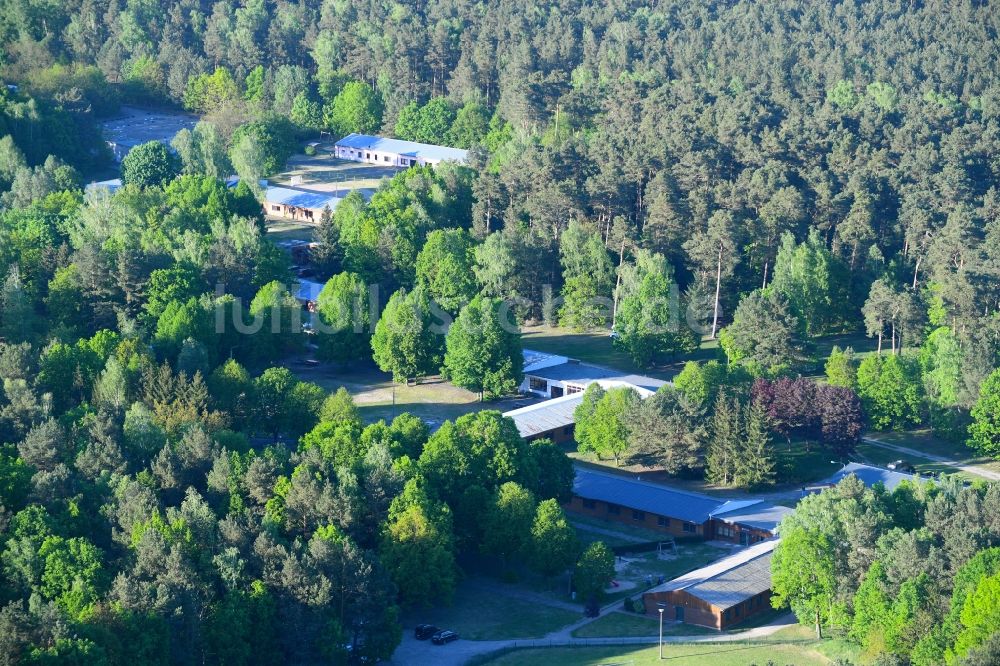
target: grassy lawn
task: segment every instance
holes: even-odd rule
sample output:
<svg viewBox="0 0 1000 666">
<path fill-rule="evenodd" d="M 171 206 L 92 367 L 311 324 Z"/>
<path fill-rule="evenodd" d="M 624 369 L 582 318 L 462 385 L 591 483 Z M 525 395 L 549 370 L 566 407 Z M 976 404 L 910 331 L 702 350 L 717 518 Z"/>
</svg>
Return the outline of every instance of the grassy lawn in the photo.
<svg viewBox="0 0 1000 666">
<path fill-rule="evenodd" d="M 316 383 L 328 391 L 332 392 L 343 386 L 351 393 L 365 422 L 374 422 L 380 419 L 390 420 L 403 412 L 408 412 L 423 419 L 433 426 L 438 426 L 445 420 L 452 420 L 467 413 L 488 409 L 509 410 L 514 407 L 514 399 L 479 403 L 478 395 L 436 378 L 426 378 L 413 385 L 397 384 L 392 381 L 391 376 L 368 364 L 359 364 L 346 368 L 324 363 L 314 366 L 305 365 L 301 359 L 290 359 L 286 364 L 300 379 Z"/>
<path fill-rule="evenodd" d="M 663 659 L 672 666 L 747 666 L 751 664 L 765 664 L 771 661 L 777 664 L 793 664 L 797 666 L 818 666 L 830 664 L 831 660 L 816 649 L 821 646 L 819 641 L 811 641 L 800 644 L 778 643 L 751 645 L 743 643 L 715 644 L 663 644 Z M 632 666 L 660 664 L 658 646 L 640 648 L 623 646 L 557 648 L 517 650 L 487 662 L 494 666 L 574 666 L 624 664 Z"/>
<path fill-rule="evenodd" d="M 964 464 L 979 466 L 995 472 L 1000 472 L 1000 462 L 980 455 L 962 443 L 952 443 L 937 437 L 930 430 L 923 429 L 903 432 L 889 432 L 869 433 L 872 438 L 888 443 L 913 449 L 931 454 L 948 458 Z M 895 458 L 906 457 L 902 454 L 897 454 Z"/>
<path fill-rule="evenodd" d="M 971 480 L 977 478 L 958 469 L 929 459 L 905 454 L 872 444 L 864 443 L 859 444 L 856 450 L 859 457 L 863 458 L 866 463 L 883 467 L 896 460 L 903 459 L 914 465 L 916 471 L 925 476 L 936 476 L 942 473 L 947 474 L 957 474 L 964 479 Z"/>
<path fill-rule="evenodd" d="M 680 357 L 674 362 L 658 368 L 639 368 L 627 354 L 614 346 L 607 330 L 580 332 L 565 328 L 541 325 L 522 327 L 522 343 L 525 348 L 565 356 L 589 363 L 666 380 L 670 379 L 681 370 L 686 360 L 709 360 L 717 357 L 717 341 L 705 341 L 699 350 L 692 354 Z"/>
<path fill-rule="evenodd" d="M 419 623 L 428 623 L 458 632 L 463 640 L 501 640 L 519 638 L 538 638 L 580 619 L 582 614 L 533 602 L 521 600 L 498 593 L 484 593 L 473 586 L 460 585 L 452 605 L 414 612 L 404 619 L 404 626 L 409 628 Z"/>
<path fill-rule="evenodd" d="M 276 243 L 293 240 L 300 240 L 311 241 L 313 236 L 314 226 L 292 221 L 268 221 L 267 228 L 268 239 Z"/>
<path fill-rule="evenodd" d="M 805 442 L 776 439 L 773 444 L 777 460 L 778 485 L 791 485 L 796 486 L 825 479 L 832 475 L 842 467 L 842 463 L 832 458 L 830 453 L 817 444 L 812 444 L 807 452 Z"/>
<path fill-rule="evenodd" d="M 657 636 L 659 632 L 659 621 L 657 617 L 624 612 L 613 612 L 606 614 L 592 622 L 573 631 L 572 636 L 582 638 L 617 637 Z M 694 625 L 672 622 L 665 622 L 663 626 L 663 636 L 669 636 L 682 635 L 687 636 L 717 634 L 714 630 Z"/>
</svg>

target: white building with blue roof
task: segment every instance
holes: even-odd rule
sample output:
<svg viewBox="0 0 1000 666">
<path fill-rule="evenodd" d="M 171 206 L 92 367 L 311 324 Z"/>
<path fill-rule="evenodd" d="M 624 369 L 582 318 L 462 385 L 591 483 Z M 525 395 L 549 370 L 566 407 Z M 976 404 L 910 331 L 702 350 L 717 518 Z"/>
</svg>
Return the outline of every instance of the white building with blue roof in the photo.
<svg viewBox="0 0 1000 666">
<path fill-rule="evenodd" d="M 353 133 L 338 141 L 334 148 L 334 155 L 341 159 L 393 167 L 434 166 L 446 161 L 463 164 L 467 162 L 468 150 L 362 134 Z"/>
</svg>

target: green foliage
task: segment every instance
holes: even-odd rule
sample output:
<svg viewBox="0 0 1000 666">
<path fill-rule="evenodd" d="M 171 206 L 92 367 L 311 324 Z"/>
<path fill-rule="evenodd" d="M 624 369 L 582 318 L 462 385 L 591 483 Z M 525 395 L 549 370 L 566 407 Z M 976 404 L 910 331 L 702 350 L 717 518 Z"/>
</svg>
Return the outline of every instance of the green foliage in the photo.
<svg viewBox="0 0 1000 666">
<path fill-rule="evenodd" d="M 848 388 L 857 390 L 857 362 L 852 348 L 848 347 L 842 350 L 835 344 L 825 364 L 825 372 L 827 383 L 833 386 Z"/>
<path fill-rule="evenodd" d="M 569 523 L 563 510 L 555 499 L 547 499 L 538 504 L 531 529 L 530 556 L 531 566 L 544 576 L 550 577 L 567 570 L 576 560 L 579 545 L 575 530 Z"/>
<path fill-rule="evenodd" d="M 352 133 L 370 134 L 376 132 L 381 125 L 383 110 L 383 103 L 378 93 L 362 82 L 354 81 L 346 83 L 324 110 L 324 124 L 333 133 L 342 136 Z"/>
<path fill-rule="evenodd" d="M 367 285 L 354 273 L 341 273 L 330 278 L 320 292 L 316 306 L 319 322 L 317 329 L 320 352 L 324 358 L 342 363 L 365 359 L 370 348 L 371 314 L 370 297 Z"/>
<path fill-rule="evenodd" d="M 449 378 L 457 385 L 479 393 L 483 398 L 492 399 L 515 392 L 523 378 L 523 357 L 520 338 L 520 331 L 509 308 L 501 301 L 477 295 L 469 304 L 462 308 L 457 319 L 449 328 L 447 333 L 444 366 Z"/>
<path fill-rule="evenodd" d="M 629 437 L 629 422 L 641 398 L 637 392 L 630 387 L 616 387 L 603 391 L 591 388 L 599 385 L 591 384 L 586 390 L 583 403 L 577 408 L 576 421 L 576 438 L 580 453 L 593 453 L 599 458 L 613 458 L 616 464 L 627 449 Z"/>
<path fill-rule="evenodd" d="M 415 266 L 417 283 L 426 287 L 431 298 L 444 309 L 450 313 L 456 313 L 474 297 L 478 289 L 472 268 L 473 262 L 473 242 L 468 233 L 460 229 L 433 230 L 428 234 L 423 247 L 417 257 Z"/>
<path fill-rule="evenodd" d="M 626 350 L 638 366 L 645 367 L 674 358 L 678 352 L 691 352 L 698 348 L 698 340 L 688 326 L 681 320 L 682 308 L 677 294 L 664 274 L 650 274 L 644 278 L 637 292 L 623 299 L 620 303 L 615 325 L 616 334 L 615 345 Z"/>
<path fill-rule="evenodd" d="M 142 187 L 146 187 L 165 184 L 179 174 L 181 168 L 180 161 L 165 145 L 158 141 L 151 141 L 132 148 L 122 161 L 122 179 L 125 184 L 134 184 Z"/>
<path fill-rule="evenodd" d="M 849 321 L 852 314 L 846 307 L 849 302 L 847 267 L 826 248 L 818 233 L 813 232 L 805 243 L 796 244 L 792 235 L 787 232 L 782 238 L 782 243 L 775 261 L 771 288 L 784 297 L 806 336 L 813 336 L 831 332 L 843 327 L 845 321 Z"/>
<path fill-rule="evenodd" d="M 428 607 L 433 605 L 450 602 L 455 589 L 458 572 L 452 548 L 450 516 L 445 508 L 431 504 L 426 507 L 421 504 L 412 504 L 392 519 L 383 536 L 383 560 L 400 590 L 401 602 L 404 606 Z"/>
<path fill-rule="evenodd" d="M 994 457 L 1000 457 L 1000 369 L 993 371 L 981 385 L 979 397 L 971 413 L 973 421 L 969 428 L 969 445 L 981 453 Z"/>
<path fill-rule="evenodd" d="M 754 292 L 742 300 L 733 317 L 733 323 L 724 330 L 725 335 L 720 339 L 720 344 L 731 363 L 742 363 L 753 376 L 769 375 L 774 376 L 784 373 L 795 360 L 797 345 L 795 338 L 799 320 L 791 313 L 787 301 L 772 289 Z"/>
<path fill-rule="evenodd" d="M 825 534 L 800 528 L 783 530 L 782 539 L 775 549 L 772 559 L 772 591 L 771 602 L 775 609 L 790 606 L 801 623 L 814 625 L 819 635 L 822 624 L 829 620 L 835 593 L 835 581 L 833 573 L 835 562 L 831 545 Z"/>
<path fill-rule="evenodd" d="M 240 95 L 238 87 L 229 71 L 223 67 L 217 67 L 212 74 L 202 74 L 195 76 L 188 80 L 183 99 L 184 106 L 189 110 L 202 114 L 218 111 L 232 104 Z M 248 86 L 248 94 L 252 94 Z"/>
<path fill-rule="evenodd" d="M 615 574 L 614 563 L 614 553 L 601 541 L 596 541 L 589 545 L 581 555 L 576 565 L 573 581 L 579 597 L 585 601 L 593 599 L 600 600 L 603 596 L 605 587 L 609 584 Z"/>
<path fill-rule="evenodd" d="M 392 373 L 394 381 L 399 382 L 435 373 L 440 367 L 443 359 L 444 336 L 441 331 L 436 331 L 432 318 L 431 304 L 424 289 L 419 287 L 411 292 L 402 289 L 393 294 L 382 313 L 372 336 L 371 343 L 374 361 L 383 371 Z"/>
<path fill-rule="evenodd" d="M 918 362 L 913 357 L 897 355 L 888 356 L 872 355 L 865 358 L 857 369 L 857 390 L 873 429 L 877 430 L 894 429 L 899 430 L 921 423 L 923 419 L 924 397 Z"/>
</svg>

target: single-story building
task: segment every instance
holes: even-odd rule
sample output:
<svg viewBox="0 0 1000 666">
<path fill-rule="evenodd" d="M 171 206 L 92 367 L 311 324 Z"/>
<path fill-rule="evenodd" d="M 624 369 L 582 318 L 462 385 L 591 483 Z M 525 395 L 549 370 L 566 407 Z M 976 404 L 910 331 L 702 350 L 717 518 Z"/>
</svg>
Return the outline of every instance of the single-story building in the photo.
<svg viewBox="0 0 1000 666">
<path fill-rule="evenodd" d="M 736 544 L 749 545 L 771 538 L 777 533 L 780 521 L 791 509 L 757 500 L 729 501 L 701 494 L 675 489 L 663 484 L 648 482 L 616 474 L 577 467 L 572 499 L 564 506 L 569 511 L 609 521 L 637 526 L 677 537 L 727 541 Z"/>
<path fill-rule="evenodd" d="M 892 491 L 903 481 L 919 482 L 922 478 L 918 475 L 910 474 L 858 463 L 849 463 L 822 484 L 828 487 L 832 487 L 848 476 L 853 474 L 868 488 L 880 482 L 887 490 Z M 823 488 L 818 486 L 817 491 Z"/>
<path fill-rule="evenodd" d="M 107 180 L 92 182 L 86 185 L 84 189 L 85 194 L 94 194 L 106 192 L 108 195 L 113 194 L 123 187 L 123 182 L 121 178 L 116 178 Z"/>
<path fill-rule="evenodd" d="M 506 412 L 504 416 L 513 419 L 521 436 L 528 441 L 545 438 L 560 443 L 573 439 L 575 424 L 575 411 L 582 401 L 582 393 L 563 396 Z"/>
<path fill-rule="evenodd" d="M 621 372 L 584 363 L 568 357 L 530 350 L 524 350 L 524 378 L 519 389 L 523 393 L 553 398 L 584 391 L 589 384 L 596 382 L 626 384 L 653 392 L 668 382 L 649 377 Z"/>
<path fill-rule="evenodd" d="M 657 616 L 661 606 L 667 619 L 720 630 L 733 626 L 770 609 L 771 583 L 771 558 L 778 539 L 771 539 L 751 546 L 705 567 L 688 573 L 651 589 L 642 595 L 646 615 Z"/>
<path fill-rule="evenodd" d="M 432 166 L 448 161 L 466 164 L 468 151 L 461 149 L 361 134 L 353 133 L 338 141 L 334 148 L 334 155 L 341 159 L 393 167 Z"/>
<path fill-rule="evenodd" d="M 319 223 L 325 210 L 333 211 L 342 198 L 323 192 L 318 192 L 288 187 L 276 186 L 268 186 L 265 191 L 263 207 L 266 217 L 279 218 L 311 223 Z"/>
<path fill-rule="evenodd" d="M 506 412 L 504 415 L 513 419 L 522 437 L 528 440 L 547 438 L 557 443 L 572 440 L 575 429 L 575 410 L 582 403 L 583 391 L 574 391 L 567 394 Z M 643 398 L 653 395 L 654 391 L 643 387 L 617 380 L 600 380 L 595 381 L 606 390 L 611 388 L 625 386 L 634 390 Z"/>
<path fill-rule="evenodd" d="M 772 537 L 777 533 L 780 522 L 787 515 L 793 512 L 791 508 L 758 500 L 730 500 L 723 504 L 711 514 L 712 539 L 738 543 L 744 546 L 750 545 Z"/>
</svg>

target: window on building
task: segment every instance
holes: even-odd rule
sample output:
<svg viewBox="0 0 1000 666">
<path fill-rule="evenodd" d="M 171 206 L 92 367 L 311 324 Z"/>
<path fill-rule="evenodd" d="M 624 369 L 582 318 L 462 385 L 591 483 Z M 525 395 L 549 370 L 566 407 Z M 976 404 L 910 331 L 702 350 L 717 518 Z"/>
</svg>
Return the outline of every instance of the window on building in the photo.
<svg viewBox="0 0 1000 666">
<path fill-rule="evenodd" d="M 717 529 L 718 536 L 729 538 L 732 538 L 734 534 L 734 531 L 732 527 L 727 525 L 720 525 Z"/>
<path fill-rule="evenodd" d="M 582 502 L 583 507 L 587 509 L 594 509 L 596 505 L 594 500 L 588 499 L 583 499 Z"/>
<path fill-rule="evenodd" d="M 662 516 L 657 516 L 657 525 L 661 527 L 670 527 L 670 518 Z"/>
<path fill-rule="evenodd" d="M 365 152 L 365 159 L 370 159 L 371 157 L 370 153 Z"/>
<path fill-rule="evenodd" d="M 572 385 L 567 385 L 565 389 L 566 396 L 567 395 L 583 392 L 581 391 L 585 390 L 581 387 Z"/>
<path fill-rule="evenodd" d="M 607 514 L 618 515 L 620 514 L 620 506 L 615 504 L 609 503 L 607 505 Z"/>
<path fill-rule="evenodd" d="M 736 605 L 733 609 L 735 617 L 740 617 L 741 613 L 741 607 Z"/>
<path fill-rule="evenodd" d="M 276 211 L 277 213 L 281 209 L 279 205 L 272 205 L 271 207 L 272 211 Z"/>
<path fill-rule="evenodd" d="M 696 533 L 696 526 L 694 523 L 686 522 L 683 525 L 683 532 L 688 533 Z"/>
<path fill-rule="evenodd" d="M 638 521 L 645 521 L 645 513 L 642 511 L 633 509 L 631 513 L 633 520 Z"/>
<path fill-rule="evenodd" d="M 389 162 L 391 161 L 391 157 L 387 155 L 383 157 L 385 162 Z"/>
<path fill-rule="evenodd" d="M 535 377 L 529 377 L 529 390 L 535 391 L 546 392 L 548 388 L 548 385 L 546 380 Z"/>
<path fill-rule="evenodd" d="M 306 210 L 305 213 L 305 217 L 310 220 L 314 218 L 313 212 L 310 210 Z"/>
</svg>

